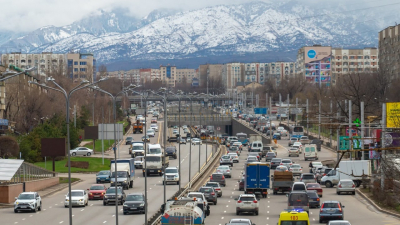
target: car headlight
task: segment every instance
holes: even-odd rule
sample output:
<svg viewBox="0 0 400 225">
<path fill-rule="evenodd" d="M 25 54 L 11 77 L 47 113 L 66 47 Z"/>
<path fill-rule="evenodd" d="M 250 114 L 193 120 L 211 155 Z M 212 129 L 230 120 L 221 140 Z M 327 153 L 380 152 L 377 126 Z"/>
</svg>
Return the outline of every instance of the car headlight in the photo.
<svg viewBox="0 0 400 225">
<path fill-rule="evenodd" d="M 79 199 L 79 201 L 83 201 L 83 199 Z"/>
<path fill-rule="evenodd" d="M 123 206 L 128 207 L 128 205 L 124 203 Z"/>
<path fill-rule="evenodd" d="M 180 176 L 177 174 L 176 173 L 175 178 L 178 178 Z"/>
<path fill-rule="evenodd" d="M 112 180 L 111 183 L 114 183 Z"/>
<path fill-rule="evenodd" d="M 14 203 L 17 205 L 20 203 L 16 202 Z"/>
<path fill-rule="evenodd" d="M 67 201 L 69 201 L 69 199 L 64 200 Z"/>
<path fill-rule="evenodd" d="M 125 183 L 128 181 L 124 180 L 124 184 Z"/>
<path fill-rule="evenodd" d="M 141 202 L 140 207 L 142 207 L 146 204 L 142 203 Z"/>
</svg>

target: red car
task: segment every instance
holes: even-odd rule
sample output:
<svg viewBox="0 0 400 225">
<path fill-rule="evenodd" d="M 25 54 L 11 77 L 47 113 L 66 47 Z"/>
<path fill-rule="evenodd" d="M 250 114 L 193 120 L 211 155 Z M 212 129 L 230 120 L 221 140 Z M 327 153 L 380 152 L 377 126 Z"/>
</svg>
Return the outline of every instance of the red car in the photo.
<svg viewBox="0 0 400 225">
<path fill-rule="evenodd" d="M 105 185 L 103 184 L 94 184 L 88 189 L 89 200 L 100 199 L 102 200 L 105 194 L 107 189 Z"/>
<path fill-rule="evenodd" d="M 239 183 L 239 191 L 244 191 L 244 176 L 242 179 L 238 181 Z"/>
<path fill-rule="evenodd" d="M 153 118 L 151 121 L 151 123 L 157 123 L 157 119 Z"/>
<path fill-rule="evenodd" d="M 306 184 L 306 189 L 309 190 L 316 190 L 318 195 L 320 196 L 318 197 L 322 197 L 323 193 L 322 186 L 321 188 L 320 184 L 316 183 L 310 183 Z"/>
</svg>

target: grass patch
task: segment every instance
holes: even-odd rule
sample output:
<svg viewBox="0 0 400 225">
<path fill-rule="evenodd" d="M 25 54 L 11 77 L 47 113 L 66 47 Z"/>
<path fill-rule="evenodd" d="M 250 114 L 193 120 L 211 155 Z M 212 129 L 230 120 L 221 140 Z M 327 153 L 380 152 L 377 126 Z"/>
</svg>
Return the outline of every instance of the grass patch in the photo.
<svg viewBox="0 0 400 225">
<path fill-rule="evenodd" d="M 102 152 L 102 141 L 100 140 L 96 140 L 95 143 L 95 147 L 94 151 L 97 152 Z M 114 142 L 114 140 L 104 140 L 104 151 L 107 151 L 110 146 L 111 148 L 111 146 Z M 89 144 L 88 144 L 83 147 L 86 147 L 92 149 L 93 149 L 93 143 Z M 92 139 L 91 141 L 93 141 Z"/>
<path fill-rule="evenodd" d="M 110 160 L 108 159 L 104 159 L 104 165 L 102 165 L 102 158 L 86 157 L 71 157 L 71 161 L 85 161 L 89 162 L 89 168 L 87 169 L 77 168 L 71 167 L 71 172 L 98 172 L 102 170 L 110 170 Z M 56 161 L 55 164 L 55 172 L 63 173 L 67 173 L 69 168 L 65 166 L 67 162 L 67 158 L 63 159 L 65 160 Z M 52 170 L 52 163 L 50 162 L 47 163 L 46 168 L 45 167 L 45 163 L 43 162 L 38 162 L 34 164 L 47 170 Z"/>
<path fill-rule="evenodd" d="M 68 179 L 69 181 L 68 177 L 59 177 L 59 181 L 60 185 L 62 183 L 68 183 Z M 76 181 L 81 180 L 78 178 L 71 178 L 71 183 L 75 182 Z"/>
<path fill-rule="evenodd" d="M 123 121 L 116 122 L 119 124 L 123 124 L 123 129 L 125 132 L 125 128 L 130 124 L 125 120 Z"/>
</svg>

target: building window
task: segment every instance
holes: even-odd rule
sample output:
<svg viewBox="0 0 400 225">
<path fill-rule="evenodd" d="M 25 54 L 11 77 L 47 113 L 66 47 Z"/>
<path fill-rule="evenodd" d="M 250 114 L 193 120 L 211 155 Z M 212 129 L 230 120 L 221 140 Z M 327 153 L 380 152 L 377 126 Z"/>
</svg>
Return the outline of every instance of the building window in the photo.
<svg viewBox="0 0 400 225">
<path fill-rule="evenodd" d="M 74 68 L 74 72 L 78 72 L 78 68 Z"/>
<path fill-rule="evenodd" d="M 83 61 L 82 62 L 81 60 L 80 65 L 87 65 L 87 62 Z"/>
<path fill-rule="evenodd" d="M 78 61 L 74 61 L 74 65 L 78 65 Z"/>
<path fill-rule="evenodd" d="M 86 68 L 80 68 L 81 73 L 82 72 L 86 72 Z"/>
</svg>

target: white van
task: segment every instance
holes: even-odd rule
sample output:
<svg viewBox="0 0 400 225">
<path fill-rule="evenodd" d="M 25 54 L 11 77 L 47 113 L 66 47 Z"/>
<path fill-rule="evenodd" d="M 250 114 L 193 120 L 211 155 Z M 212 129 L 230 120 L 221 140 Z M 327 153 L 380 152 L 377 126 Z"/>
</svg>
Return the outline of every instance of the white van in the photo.
<svg viewBox="0 0 400 225">
<path fill-rule="evenodd" d="M 309 160 L 310 159 L 318 160 L 317 146 L 314 144 L 308 144 L 303 147 L 304 151 L 304 157 L 305 161 Z"/>
<path fill-rule="evenodd" d="M 160 144 L 148 144 L 147 154 L 151 154 L 162 155 L 164 151 L 162 150 L 164 149 L 162 149 Z"/>
<path fill-rule="evenodd" d="M 262 152 L 263 148 L 263 143 L 260 141 L 255 141 L 251 143 L 250 148 L 250 152 Z"/>
</svg>

